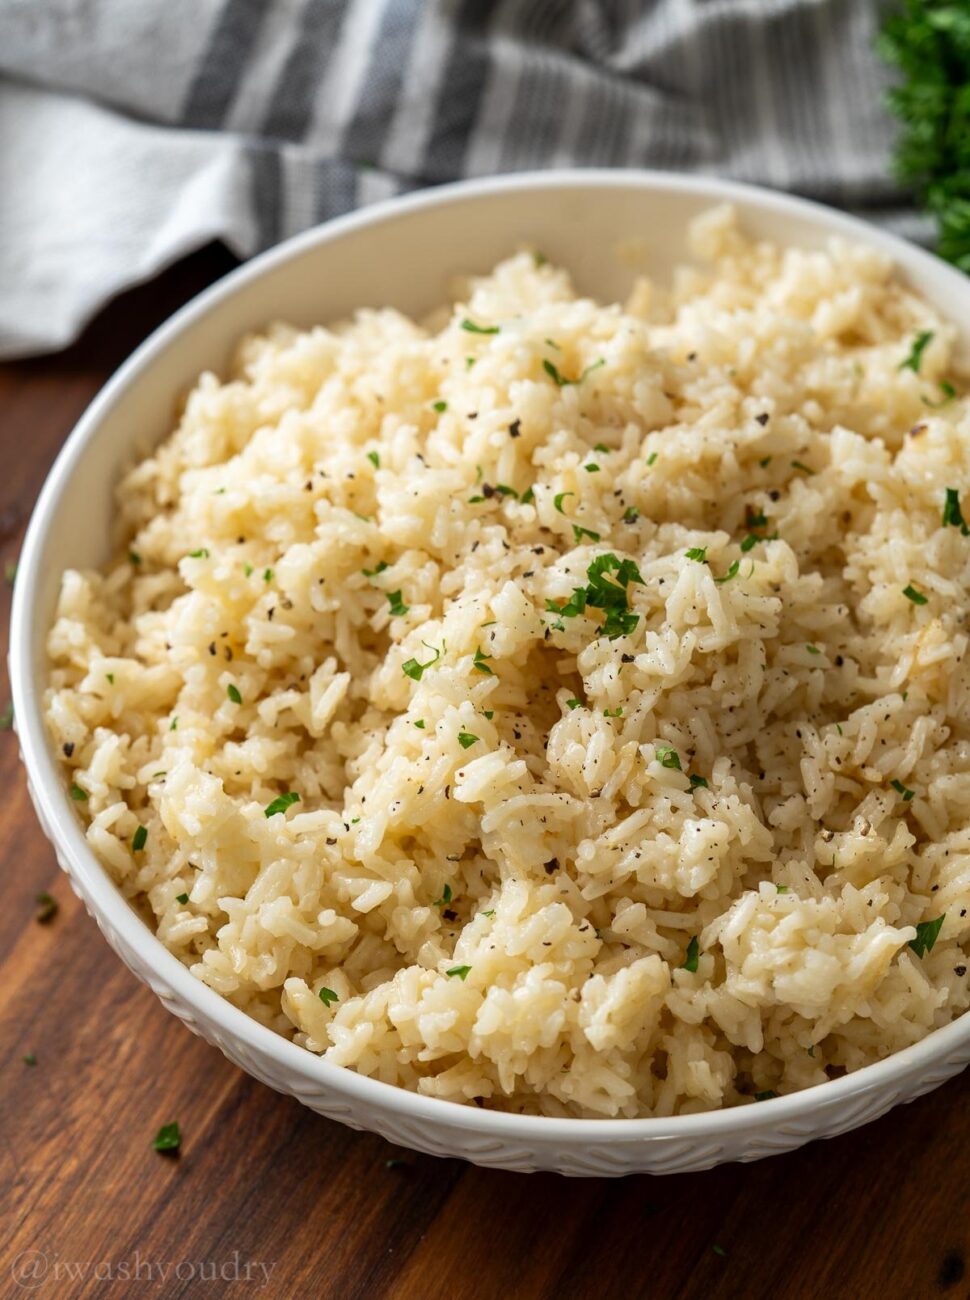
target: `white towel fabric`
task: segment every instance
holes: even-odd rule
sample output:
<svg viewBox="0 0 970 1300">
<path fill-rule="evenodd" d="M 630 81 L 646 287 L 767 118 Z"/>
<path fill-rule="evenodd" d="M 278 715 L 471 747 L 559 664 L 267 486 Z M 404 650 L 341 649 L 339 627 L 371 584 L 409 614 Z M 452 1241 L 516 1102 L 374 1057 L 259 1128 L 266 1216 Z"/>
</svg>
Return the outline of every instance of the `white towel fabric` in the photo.
<svg viewBox="0 0 970 1300">
<path fill-rule="evenodd" d="M 0 356 L 28 355 L 63 346 L 108 298 L 214 238 L 244 257 L 320 220 L 404 190 L 466 176 L 559 165 L 669 168 L 758 182 L 841 205 L 924 242 L 931 232 L 890 177 L 893 126 L 882 104 L 888 78 L 872 49 L 885 5 L 879 0 L 382 0 L 0 0 Z"/>
</svg>

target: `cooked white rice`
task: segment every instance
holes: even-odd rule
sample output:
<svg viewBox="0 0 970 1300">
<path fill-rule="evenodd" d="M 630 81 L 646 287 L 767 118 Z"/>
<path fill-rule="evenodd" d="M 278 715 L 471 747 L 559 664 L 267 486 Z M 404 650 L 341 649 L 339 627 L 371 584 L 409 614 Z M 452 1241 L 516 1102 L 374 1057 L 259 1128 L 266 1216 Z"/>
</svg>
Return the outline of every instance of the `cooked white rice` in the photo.
<svg viewBox="0 0 970 1300">
<path fill-rule="evenodd" d="M 231 379 L 201 376 L 174 434 L 123 478 L 117 496 L 124 546 L 104 572 L 66 572 L 53 631 L 47 716 L 92 847 L 126 896 L 153 918 L 159 939 L 206 983 L 262 1022 L 333 1062 L 431 1096 L 541 1114 L 608 1117 L 695 1112 L 814 1085 L 911 1044 L 966 1009 L 970 892 L 970 680 L 966 661 L 970 543 L 946 494 L 970 479 L 970 417 L 946 378 L 954 329 L 893 280 L 885 257 L 841 242 L 815 253 L 744 243 L 727 208 L 696 223 L 696 250 L 714 269 L 678 271 L 671 294 L 642 283 L 625 309 L 575 297 L 567 273 L 526 252 L 508 259 L 425 326 L 386 309 L 304 333 L 279 325 L 243 343 Z M 274 816 L 268 806 L 285 792 L 300 797 Z"/>
</svg>

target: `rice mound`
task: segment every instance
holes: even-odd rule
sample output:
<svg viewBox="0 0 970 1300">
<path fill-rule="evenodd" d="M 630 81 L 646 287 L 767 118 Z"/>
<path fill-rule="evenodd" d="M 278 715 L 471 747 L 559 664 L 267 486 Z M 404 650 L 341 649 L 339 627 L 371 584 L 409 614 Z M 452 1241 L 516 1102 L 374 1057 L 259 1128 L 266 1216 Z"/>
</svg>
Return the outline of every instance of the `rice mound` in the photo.
<svg viewBox="0 0 970 1300">
<path fill-rule="evenodd" d="M 966 1010 L 970 891 L 970 744 L 966 622 L 970 599 L 970 545 L 955 494 L 970 478 L 969 408 L 947 379 L 954 329 L 895 280 L 882 254 L 834 240 L 824 252 L 747 243 L 724 207 L 696 221 L 691 238 L 704 267 L 676 271 L 671 289 L 640 282 L 625 309 L 576 297 L 566 272 L 525 251 L 460 287 L 461 299 L 421 326 L 388 309 L 303 333 L 279 324 L 243 341 L 231 379 L 201 376 L 174 433 L 119 483 L 120 552 L 104 572 L 66 572 L 49 645 L 48 721 L 91 846 L 121 889 L 193 974 L 260 1021 L 334 1063 L 430 1096 L 517 1111 L 587 1117 L 669 1115 L 739 1104 L 817 1084 L 909 1045 Z"/>
</svg>

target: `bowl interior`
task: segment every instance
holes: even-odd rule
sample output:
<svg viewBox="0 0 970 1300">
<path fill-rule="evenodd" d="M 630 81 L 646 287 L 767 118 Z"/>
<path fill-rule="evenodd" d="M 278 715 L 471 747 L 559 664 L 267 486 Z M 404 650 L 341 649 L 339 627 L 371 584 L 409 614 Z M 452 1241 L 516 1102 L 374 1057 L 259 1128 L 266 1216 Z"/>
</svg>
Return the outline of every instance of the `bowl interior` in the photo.
<svg viewBox="0 0 970 1300">
<path fill-rule="evenodd" d="M 639 272 L 666 279 L 672 265 L 689 261 L 686 239 L 689 220 L 717 202 L 733 201 L 747 233 L 783 244 L 819 248 L 834 234 L 871 243 L 895 258 L 900 275 L 957 325 L 965 344 L 970 335 L 970 292 L 962 276 L 924 253 L 839 214 L 797 200 L 724 183 L 641 173 L 557 173 L 476 183 L 429 192 L 342 219 L 301 236 L 236 271 L 185 308 L 148 340 L 98 397 L 65 446 L 44 489 L 28 533 L 16 589 L 11 661 L 15 705 L 24 752 L 40 804 L 49 806 L 55 831 L 68 841 L 73 856 L 91 858 L 57 776 L 54 758 L 45 742 L 40 698 L 47 673 L 44 646 L 64 568 L 101 564 L 110 550 L 114 490 L 121 468 L 146 452 L 172 429 L 178 402 L 203 369 L 224 370 L 239 336 L 279 318 L 303 327 L 328 322 L 361 307 L 390 305 L 417 316 L 443 302 L 456 274 L 487 271 L 498 259 L 527 244 L 570 269 L 579 290 L 604 301 L 622 299 Z"/>
</svg>

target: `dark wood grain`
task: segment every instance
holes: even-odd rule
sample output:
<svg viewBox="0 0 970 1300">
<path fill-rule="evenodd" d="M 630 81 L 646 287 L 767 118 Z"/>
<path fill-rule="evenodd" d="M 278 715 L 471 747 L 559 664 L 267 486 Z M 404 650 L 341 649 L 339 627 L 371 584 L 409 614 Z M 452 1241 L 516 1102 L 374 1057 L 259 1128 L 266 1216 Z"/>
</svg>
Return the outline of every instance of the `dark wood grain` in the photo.
<svg viewBox="0 0 970 1300">
<path fill-rule="evenodd" d="M 506 1174 L 397 1151 L 377 1137 L 350 1132 L 261 1087 L 184 1029 L 117 961 L 65 884 L 29 806 L 12 734 L 0 734 L 0 857 L 4 892 L 0 915 L 0 1295 L 20 1295 L 15 1270 L 37 1266 L 26 1280 L 35 1295 L 245 1295 L 410 1300 L 492 1300 L 499 1297 L 649 1297 L 653 1300 L 804 1297 L 968 1297 L 970 1245 L 970 1078 L 966 1077 L 852 1135 L 754 1165 L 725 1167 L 699 1175 L 609 1181 Z M 57 357 L 0 367 L 0 560 L 14 559 L 31 503 L 65 435 L 100 383 L 162 317 L 232 263 L 224 251 L 210 249 L 111 306 L 77 346 Z M 150 1148 L 158 1127 L 176 1118 L 185 1136 L 181 1158 L 165 1158 Z M 53 892 L 61 908 L 49 925 L 35 923 L 35 895 Z M 6 638 L 10 590 L 0 594 L 0 635 Z"/>
</svg>

